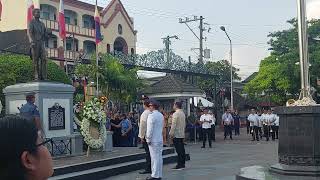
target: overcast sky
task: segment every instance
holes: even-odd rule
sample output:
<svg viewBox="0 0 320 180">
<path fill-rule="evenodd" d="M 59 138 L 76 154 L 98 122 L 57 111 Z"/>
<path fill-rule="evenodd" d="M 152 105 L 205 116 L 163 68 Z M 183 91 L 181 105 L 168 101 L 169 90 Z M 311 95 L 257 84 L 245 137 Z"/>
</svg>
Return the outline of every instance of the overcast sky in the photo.
<svg viewBox="0 0 320 180">
<path fill-rule="evenodd" d="M 270 39 L 266 36 L 271 32 L 288 28 L 287 20 L 296 17 L 296 0 L 134 0 L 122 0 L 123 3 L 130 16 L 134 18 L 135 28 L 138 32 L 137 53 L 139 54 L 154 50 L 162 49 L 164 46 L 161 38 L 168 35 L 178 35 L 181 40 L 173 40 L 171 47 L 175 53 L 187 59 L 190 55 L 195 62 L 198 55 L 198 51 L 191 51 L 191 48 L 195 48 L 199 47 L 199 43 L 197 39 L 185 25 L 178 23 L 179 18 L 198 16 L 202 15 L 205 19 L 205 22 L 209 24 L 212 29 L 209 33 L 204 34 L 207 39 L 203 46 L 210 49 L 212 53 L 210 61 L 215 61 L 223 59 L 229 59 L 229 48 L 228 39 L 219 27 L 223 24 L 229 33 L 234 45 L 233 52 L 233 57 L 234 65 L 240 69 L 239 75 L 244 78 L 253 72 L 258 70 L 259 62 L 269 54 L 267 41 Z M 319 18 L 320 12 L 320 0 L 307 0 L 308 5 L 307 9 L 309 16 Z M 199 22 L 192 22 L 190 25 L 198 35 L 199 29 Z M 99 5 L 106 6 L 111 0 L 98 0 Z M 91 2 L 94 0 L 82 0 L 87 2 Z"/>
</svg>

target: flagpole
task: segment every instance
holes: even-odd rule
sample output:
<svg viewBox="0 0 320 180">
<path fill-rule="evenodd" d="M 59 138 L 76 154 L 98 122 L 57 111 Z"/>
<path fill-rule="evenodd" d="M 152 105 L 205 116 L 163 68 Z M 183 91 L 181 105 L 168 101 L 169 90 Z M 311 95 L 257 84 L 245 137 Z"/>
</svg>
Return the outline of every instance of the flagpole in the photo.
<svg viewBox="0 0 320 180">
<path fill-rule="evenodd" d="M 98 98 L 99 94 L 99 76 L 98 75 L 99 67 L 98 60 L 99 62 L 98 51 L 98 43 L 96 43 L 96 65 L 97 69 L 96 76 L 96 94 Z"/>
<path fill-rule="evenodd" d="M 66 39 L 63 39 L 63 43 L 64 55 L 64 61 L 66 68 L 66 73 L 68 76 L 68 66 L 67 61 L 65 56 L 66 54 Z"/>
<path fill-rule="evenodd" d="M 98 61 L 99 61 L 98 52 L 98 43 L 96 39 L 96 65 L 97 69 L 96 76 L 96 94 L 97 98 L 99 95 L 99 78 L 98 74 L 99 70 L 99 66 Z M 96 1 L 96 7 L 95 11 L 97 11 L 97 0 Z M 98 28 L 96 27 L 95 27 L 96 29 Z M 96 34 L 95 36 L 97 36 Z"/>
</svg>

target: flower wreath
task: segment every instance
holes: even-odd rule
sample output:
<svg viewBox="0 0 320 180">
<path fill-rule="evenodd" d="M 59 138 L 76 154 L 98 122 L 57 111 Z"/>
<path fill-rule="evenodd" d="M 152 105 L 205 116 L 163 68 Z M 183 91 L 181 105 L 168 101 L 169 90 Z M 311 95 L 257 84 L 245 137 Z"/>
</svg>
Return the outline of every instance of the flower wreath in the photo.
<svg viewBox="0 0 320 180">
<path fill-rule="evenodd" d="M 105 125 L 106 121 L 106 116 L 104 111 L 103 110 L 103 104 L 101 104 L 97 98 L 93 98 L 92 100 L 87 102 L 83 108 L 83 118 L 81 124 L 81 132 L 87 145 L 92 148 L 95 149 L 101 148 L 104 144 L 106 137 L 106 129 Z M 90 126 L 94 126 L 98 127 L 99 135 L 98 139 L 96 139 L 91 135 L 90 130 Z"/>
</svg>

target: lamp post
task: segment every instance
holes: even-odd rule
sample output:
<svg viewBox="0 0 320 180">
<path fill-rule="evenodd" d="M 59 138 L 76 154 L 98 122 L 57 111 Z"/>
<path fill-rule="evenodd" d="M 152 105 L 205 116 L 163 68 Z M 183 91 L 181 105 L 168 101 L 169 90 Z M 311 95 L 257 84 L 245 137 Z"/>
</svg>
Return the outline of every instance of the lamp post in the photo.
<svg viewBox="0 0 320 180">
<path fill-rule="evenodd" d="M 230 44 L 230 89 L 231 99 L 230 97 L 231 104 L 230 106 L 231 110 L 234 110 L 233 92 L 233 69 L 232 54 L 232 43 L 231 39 L 226 30 L 224 26 L 221 26 L 220 29 L 225 32 L 226 35 L 229 40 Z"/>
</svg>

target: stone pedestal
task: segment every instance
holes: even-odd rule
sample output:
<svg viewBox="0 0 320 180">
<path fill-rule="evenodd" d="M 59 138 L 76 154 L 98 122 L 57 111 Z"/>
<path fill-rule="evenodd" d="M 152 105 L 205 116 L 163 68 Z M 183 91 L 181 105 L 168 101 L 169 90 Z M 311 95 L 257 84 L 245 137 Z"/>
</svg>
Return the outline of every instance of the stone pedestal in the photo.
<svg viewBox="0 0 320 180">
<path fill-rule="evenodd" d="M 113 140 L 112 135 L 113 137 L 113 132 L 111 131 L 107 131 L 106 139 L 105 143 L 103 147 L 103 151 L 110 152 L 113 150 Z"/>
<path fill-rule="evenodd" d="M 81 135 L 77 134 L 73 134 L 73 116 L 74 116 L 72 108 L 73 108 L 73 95 L 75 88 L 72 86 L 67 84 L 43 81 L 35 82 L 17 84 L 6 87 L 3 91 L 5 95 L 6 102 L 6 114 L 18 114 L 19 112 L 18 108 L 26 103 L 26 94 L 31 92 L 35 92 L 35 103 L 38 107 L 40 113 L 40 117 L 42 125 L 46 138 L 52 138 L 52 143 L 49 148 L 52 152 L 50 152 L 54 155 L 68 155 L 72 154 L 73 155 L 80 154 L 80 150 L 82 153 L 82 139 Z M 60 149 L 64 149 L 63 151 Z"/>
<path fill-rule="evenodd" d="M 312 106 L 310 107 L 282 107 L 276 108 L 276 113 L 280 116 L 279 141 L 279 147 L 278 151 L 279 159 L 279 164 L 274 165 L 270 169 L 271 172 L 289 175 L 312 176 L 320 176 L 320 106 Z"/>
</svg>

